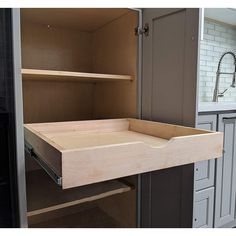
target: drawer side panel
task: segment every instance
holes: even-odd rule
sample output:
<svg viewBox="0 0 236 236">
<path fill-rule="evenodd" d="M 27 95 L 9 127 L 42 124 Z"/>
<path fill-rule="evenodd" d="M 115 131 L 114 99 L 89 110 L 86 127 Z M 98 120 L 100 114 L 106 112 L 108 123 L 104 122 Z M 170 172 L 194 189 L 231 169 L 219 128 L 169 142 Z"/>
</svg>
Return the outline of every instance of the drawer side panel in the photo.
<svg viewBox="0 0 236 236">
<path fill-rule="evenodd" d="M 60 151 L 51 145 L 47 141 L 43 139 L 35 133 L 30 129 L 25 126 L 24 131 L 25 141 L 32 146 L 34 151 L 44 162 L 48 164 L 48 165 L 56 174 L 60 176 L 62 175 L 61 160 L 61 151 Z"/>
</svg>

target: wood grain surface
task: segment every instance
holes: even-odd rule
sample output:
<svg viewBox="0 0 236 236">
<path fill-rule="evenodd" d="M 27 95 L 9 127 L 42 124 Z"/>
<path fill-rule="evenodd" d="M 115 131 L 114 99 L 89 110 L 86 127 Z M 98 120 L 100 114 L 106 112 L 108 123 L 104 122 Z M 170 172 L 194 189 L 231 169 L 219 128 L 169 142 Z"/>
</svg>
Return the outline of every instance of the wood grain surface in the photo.
<svg viewBox="0 0 236 236">
<path fill-rule="evenodd" d="M 61 172 L 62 180 L 62 188 L 65 189 L 103 181 L 137 174 L 201 161 L 219 157 L 222 155 L 223 143 L 223 134 L 219 132 L 213 132 L 180 126 L 142 120 L 132 119 L 112 119 L 108 120 L 103 120 L 34 124 L 25 125 L 26 141 L 30 143 L 42 157 L 47 162 L 55 169 Z M 50 156 L 47 154 L 51 152 Z"/>
</svg>

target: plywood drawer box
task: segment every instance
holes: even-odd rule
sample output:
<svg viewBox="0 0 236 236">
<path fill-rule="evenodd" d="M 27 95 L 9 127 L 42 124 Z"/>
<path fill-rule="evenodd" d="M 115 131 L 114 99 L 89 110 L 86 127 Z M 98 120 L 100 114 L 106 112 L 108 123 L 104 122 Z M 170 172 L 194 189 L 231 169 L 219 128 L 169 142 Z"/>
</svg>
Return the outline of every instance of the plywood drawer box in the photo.
<svg viewBox="0 0 236 236">
<path fill-rule="evenodd" d="M 219 132 L 215 132 L 149 121 L 134 119 L 112 119 L 108 120 L 77 121 L 69 122 L 43 123 L 25 124 L 25 140 L 27 145 L 31 146 L 34 154 L 42 161 L 57 175 L 61 177 L 61 185 L 63 189 L 75 187 L 117 178 L 186 164 L 218 157 L 222 156 L 223 138 L 223 134 Z"/>
</svg>

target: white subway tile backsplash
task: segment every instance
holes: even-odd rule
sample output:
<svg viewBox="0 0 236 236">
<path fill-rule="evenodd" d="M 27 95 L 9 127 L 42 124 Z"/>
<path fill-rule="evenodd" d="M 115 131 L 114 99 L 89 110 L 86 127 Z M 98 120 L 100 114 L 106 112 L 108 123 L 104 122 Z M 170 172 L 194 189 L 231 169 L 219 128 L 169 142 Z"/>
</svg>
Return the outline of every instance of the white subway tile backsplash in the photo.
<svg viewBox="0 0 236 236">
<path fill-rule="evenodd" d="M 223 33 L 221 32 L 226 32 L 227 31 L 226 27 L 219 24 L 215 23 L 215 30 L 220 32 Z"/>
<path fill-rule="evenodd" d="M 203 66 L 207 65 L 207 62 L 202 60 L 201 62 L 200 60 L 200 65 Z"/>
<path fill-rule="evenodd" d="M 226 31 L 227 32 L 222 32 L 221 34 L 221 38 L 222 37 L 226 39 L 231 39 L 235 36 L 234 35 L 229 33 Z"/>
<path fill-rule="evenodd" d="M 211 35 L 207 34 L 209 35 L 205 35 L 204 38 L 204 40 L 214 40 L 215 38 L 215 36 Z"/>
<path fill-rule="evenodd" d="M 214 87 L 214 82 L 206 82 L 206 86 L 212 87 L 213 85 Z"/>
<path fill-rule="evenodd" d="M 215 42 L 222 42 L 226 43 L 227 41 L 227 39 L 222 37 L 221 35 L 220 37 L 218 36 L 215 37 Z"/>
<path fill-rule="evenodd" d="M 213 60 L 213 56 L 211 61 L 206 61 L 207 66 L 212 67 L 214 68 L 216 65 L 216 64 Z"/>
<path fill-rule="evenodd" d="M 232 35 L 236 35 L 236 33 L 235 29 L 229 28 L 228 27 L 226 33 L 227 31 L 227 33 Z"/>
<path fill-rule="evenodd" d="M 201 66 L 201 70 L 208 72 L 212 72 L 213 70 L 213 68 L 209 66 Z"/>
<path fill-rule="evenodd" d="M 231 51 L 236 52 L 236 30 L 229 26 L 218 23 L 205 18 L 204 29 L 204 39 L 201 43 L 200 48 L 200 55 L 199 92 L 200 101 L 208 102 L 212 100 L 213 92 L 215 84 L 216 76 L 216 72 L 219 60 L 222 54 L 227 51 Z M 219 99 L 221 101 L 236 101 L 236 88 L 230 88 L 232 81 L 232 75 L 222 75 L 220 78 L 220 91 L 229 88 L 226 92 L 224 97 Z M 226 56 L 222 62 L 221 71 L 232 72 L 234 68 L 233 61 L 230 56 Z"/>
<path fill-rule="evenodd" d="M 205 28 L 208 29 L 215 29 L 215 25 L 207 22 L 207 20 L 204 25 Z"/>
<path fill-rule="evenodd" d="M 210 56 L 214 56 L 218 58 L 218 56 L 219 58 L 221 54 L 219 53 L 221 52 L 213 51 L 205 51 L 206 53 L 206 55 Z M 216 59 L 214 58 L 213 58 L 214 60 Z"/>
<path fill-rule="evenodd" d="M 236 46 L 235 45 L 236 40 L 234 39 L 228 39 L 227 42 L 228 43 L 232 45 L 232 46 Z"/>
<path fill-rule="evenodd" d="M 200 55 L 207 55 L 207 51 L 203 49 L 200 49 Z"/>
<path fill-rule="evenodd" d="M 220 32 L 213 29 L 206 29 L 208 30 L 203 33 L 206 34 L 204 33 L 215 36 L 220 36 Z"/>
<path fill-rule="evenodd" d="M 222 53 L 226 51 L 226 48 L 228 51 L 228 48 L 226 47 L 222 47 L 221 43 L 220 45 L 219 43 L 218 46 L 214 46 L 213 50 L 217 52 L 218 52 Z"/>
<path fill-rule="evenodd" d="M 213 60 L 213 56 L 204 55 L 200 58 L 203 58 L 200 60 L 211 61 Z"/>
<path fill-rule="evenodd" d="M 202 77 L 203 81 L 207 82 L 208 81 L 214 81 L 215 77 L 211 77 L 207 76 L 203 78 Z"/>
<path fill-rule="evenodd" d="M 209 50 L 213 50 L 213 46 L 209 44 L 202 44 L 201 47 L 201 49 Z"/>
<path fill-rule="evenodd" d="M 216 76 L 216 72 L 214 71 L 212 72 L 207 72 L 206 75 L 208 77 L 212 77 L 212 78 Z M 217 71 L 217 68 L 216 69 Z"/>
</svg>

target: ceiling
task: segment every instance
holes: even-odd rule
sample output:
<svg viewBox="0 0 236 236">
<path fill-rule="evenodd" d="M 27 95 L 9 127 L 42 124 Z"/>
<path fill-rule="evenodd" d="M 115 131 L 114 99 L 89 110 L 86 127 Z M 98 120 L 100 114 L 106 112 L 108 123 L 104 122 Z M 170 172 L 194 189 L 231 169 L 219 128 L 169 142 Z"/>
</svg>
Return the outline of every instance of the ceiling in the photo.
<svg viewBox="0 0 236 236">
<path fill-rule="evenodd" d="M 117 9 L 101 8 L 66 8 L 62 9 L 58 8 L 59 9 L 37 8 L 32 9 L 26 8 L 28 9 L 21 9 L 21 21 L 23 22 L 28 21 L 48 25 L 60 27 L 71 28 L 78 29 L 82 31 L 93 31 L 97 29 L 132 10 L 127 9 L 123 9 L 115 8 Z"/>
<path fill-rule="evenodd" d="M 206 17 L 219 21 L 232 25 L 236 26 L 236 8 L 205 8 L 204 11 L 205 18 Z"/>
</svg>

